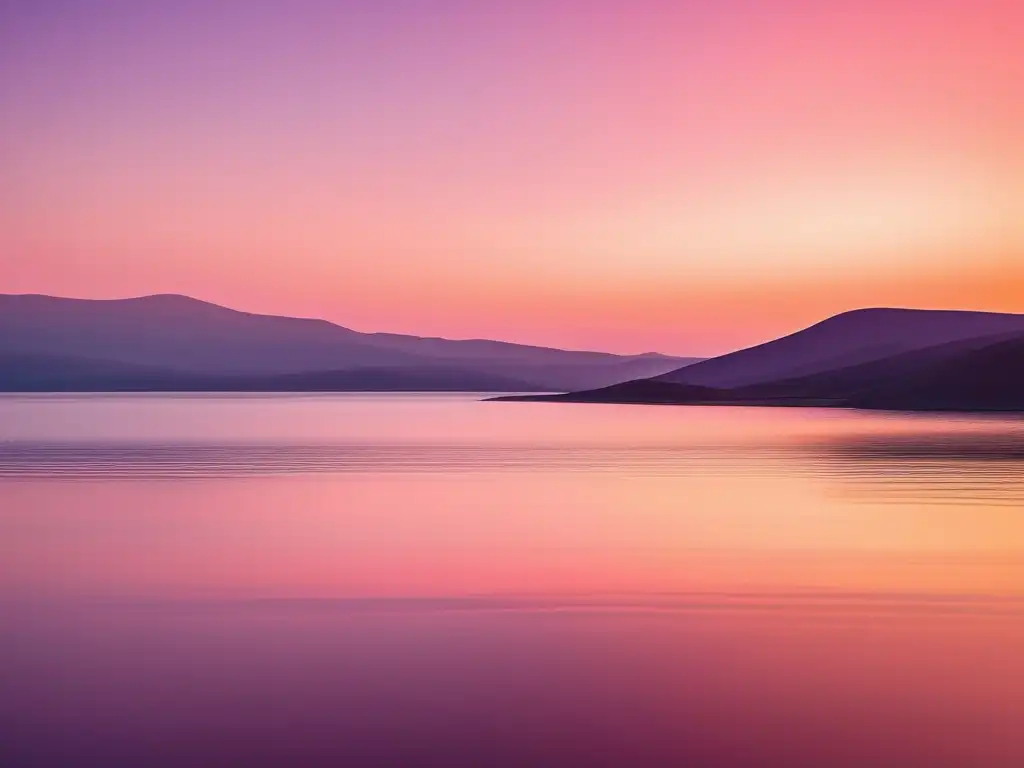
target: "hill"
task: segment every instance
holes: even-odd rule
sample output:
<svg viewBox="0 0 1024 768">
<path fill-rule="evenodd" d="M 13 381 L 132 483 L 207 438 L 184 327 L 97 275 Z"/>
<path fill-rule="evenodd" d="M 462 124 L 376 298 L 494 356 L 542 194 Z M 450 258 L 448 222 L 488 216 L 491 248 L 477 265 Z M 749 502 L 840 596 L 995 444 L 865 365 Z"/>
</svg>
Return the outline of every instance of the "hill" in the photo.
<svg viewBox="0 0 1024 768">
<path fill-rule="evenodd" d="M 1014 338 L 1005 339 L 967 351 L 891 379 L 850 397 L 849 403 L 852 407 L 898 410 L 1005 411 L 1024 411 L 1024 334 Z"/>
<path fill-rule="evenodd" d="M 572 402 L 577 403 L 667 404 L 709 404 L 727 401 L 730 397 L 729 391 L 693 385 L 664 382 L 657 379 L 647 379 L 622 383 L 592 390 L 559 394 L 519 395 L 491 398 L 496 401 Z"/>
<path fill-rule="evenodd" d="M 282 374 L 200 374 L 130 365 L 115 361 L 40 355 L 0 354 L 0 392 L 318 392 L 341 391 L 455 391 L 518 392 L 538 391 L 542 388 L 532 383 L 474 371 L 443 367 L 421 368 L 360 368 L 330 371 L 317 371 Z"/>
<path fill-rule="evenodd" d="M 399 381 L 423 377 L 456 390 L 508 391 L 514 382 L 525 384 L 528 391 L 594 388 L 630 379 L 654 376 L 681 367 L 692 360 L 655 355 L 624 356 L 598 352 L 564 350 L 485 340 L 455 340 L 360 332 L 322 320 L 263 315 L 239 311 L 183 296 L 159 295 L 127 299 L 93 300 L 34 295 L 0 295 L 0 355 L 64 361 L 72 378 L 85 359 L 160 371 L 164 387 L 174 372 L 182 377 L 227 376 L 237 383 L 244 377 L 263 377 L 289 374 L 318 375 L 342 388 L 353 382 L 389 381 L 389 388 L 405 388 Z M 339 372 L 361 370 L 359 376 L 341 376 Z M 480 385 L 504 382 L 502 387 Z"/>
<path fill-rule="evenodd" d="M 689 382 L 690 376 L 660 376 L 566 395 L 502 398 L 582 402 L 721 405 L 822 406 L 906 410 L 1024 410 L 1024 330 L 945 341 L 860 362 L 848 362 L 868 352 L 863 345 L 859 353 L 836 356 L 833 368 L 779 379 L 739 385 L 710 387 Z M 1022 317 L 1018 315 L 985 315 L 980 323 L 977 313 L 942 313 L 942 326 L 948 337 L 961 335 L 947 321 L 956 316 L 965 317 L 969 328 L 1013 326 Z M 781 349 L 784 355 L 794 346 L 801 347 L 799 333 L 787 338 L 790 346 L 762 345 L 757 361 L 760 372 L 773 369 L 763 349 Z M 745 380 L 732 360 L 725 366 L 705 371 L 706 377 L 697 372 L 693 379 L 712 378 L 712 374 L 722 374 L 723 380 Z M 912 334 L 895 332 L 896 346 L 904 346 L 914 338 Z M 800 333 L 820 333 L 824 323 Z M 735 378 L 724 375 L 728 367 Z M 907 317 L 901 311 L 892 317 Z M 786 355 L 787 365 L 795 356 Z M 692 367 L 696 368 L 708 366 L 705 362 Z M 802 345 L 805 351 L 813 345 Z"/>
<path fill-rule="evenodd" d="M 1024 331 L 1024 315 L 946 310 L 929 310 L 869 308 L 839 314 L 805 329 L 766 343 L 707 360 L 658 376 L 663 381 L 729 388 L 785 379 L 852 366 L 860 363 L 887 358 L 902 353 L 962 340 Z"/>
</svg>

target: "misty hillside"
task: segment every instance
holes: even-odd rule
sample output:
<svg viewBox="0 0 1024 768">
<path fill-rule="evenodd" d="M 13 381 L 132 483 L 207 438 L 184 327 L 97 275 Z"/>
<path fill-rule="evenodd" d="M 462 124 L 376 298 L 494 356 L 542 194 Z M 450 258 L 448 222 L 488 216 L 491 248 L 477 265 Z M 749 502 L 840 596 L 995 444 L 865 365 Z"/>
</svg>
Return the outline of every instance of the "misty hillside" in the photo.
<svg viewBox="0 0 1024 768">
<path fill-rule="evenodd" d="M 160 295 L 118 300 L 84 300 L 35 295 L 0 295 L 0 355 L 34 357 L 38 374 L 45 358 L 67 368 L 63 390 L 81 377 L 84 361 L 149 369 L 162 386 L 172 386 L 171 375 L 245 377 L 326 372 L 339 389 L 347 386 L 346 382 L 372 381 L 365 369 L 375 369 L 394 388 L 412 387 L 416 376 L 427 376 L 423 381 L 445 382 L 445 389 L 494 391 L 571 389 L 597 387 L 621 381 L 658 375 L 687 364 L 689 359 L 650 355 L 624 356 L 598 352 L 579 352 L 484 340 L 463 341 L 388 334 L 362 333 L 322 320 L 263 315 L 237 311 L 184 296 Z M 14 386 L 14 372 L 9 357 L 5 390 Z M 360 376 L 347 378 L 337 372 L 362 368 Z M 101 378 L 97 372 L 85 377 L 94 382 Z M 121 382 L 135 389 L 137 380 Z"/>
<path fill-rule="evenodd" d="M 107 360 L 69 356 L 0 352 L 0 391 L 10 392 L 67 391 L 94 391 L 107 382 L 139 380 L 165 375 L 174 375 L 171 371 Z"/>
<path fill-rule="evenodd" d="M 480 372 L 441 367 L 423 368 L 360 368 L 279 374 L 201 374 L 137 366 L 114 361 L 46 355 L 0 354 L 0 392 L 149 392 L 156 391 L 179 392 L 217 391 L 240 392 L 411 391 L 459 391 L 528 392 L 543 389 L 532 383 Z"/>
</svg>

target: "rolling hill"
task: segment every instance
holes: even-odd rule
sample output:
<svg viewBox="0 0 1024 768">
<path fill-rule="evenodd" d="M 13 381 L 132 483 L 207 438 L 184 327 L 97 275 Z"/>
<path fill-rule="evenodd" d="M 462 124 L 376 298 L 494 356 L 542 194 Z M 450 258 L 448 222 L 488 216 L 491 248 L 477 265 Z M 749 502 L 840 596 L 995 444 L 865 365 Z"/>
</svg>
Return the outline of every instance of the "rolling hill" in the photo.
<svg viewBox="0 0 1024 768">
<path fill-rule="evenodd" d="M 827 321 L 781 340 L 694 365 L 692 375 L 686 370 L 602 388 L 553 396 L 527 396 L 509 399 L 662 404 L 704 404 L 822 406 L 906 410 L 1024 410 L 1024 316 L 950 312 L 920 313 L 907 310 L 867 310 L 853 326 L 868 327 L 860 320 L 887 318 L 892 324 L 884 343 L 869 345 L 861 334 L 852 342 L 839 332 L 850 328 L 849 318 L 841 322 Z M 930 344 L 919 332 L 930 327 L 942 341 Z M 775 379 L 757 380 L 778 371 L 804 372 Z M 967 334 L 979 329 L 1001 332 L 971 336 Z M 727 382 L 714 387 L 699 382 L 709 381 Z M 830 346 L 826 344 L 828 334 L 837 334 Z M 880 355 L 882 348 L 901 350 Z M 826 349 L 839 352 L 829 356 Z"/>
<path fill-rule="evenodd" d="M 0 354 L 0 392 L 318 392 L 341 391 L 409 391 L 434 392 L 449 391 L 528 392 L 542 389 L 534 384 L 483 372 L 444 367 L 384 368 L 360 368 L 275 374 L 215 374 L 191 373 L 126 364 L 115 361 L 45 355 Z"/>
<path fill-rule="evenodd" d="M 963 352 L 920 369 L 907 372 L 850 397 L 849 403 L 852 407 L 897 410 L 1007 411 L 1024 411 L 1024 333 L 1017 337 L 1005 339 Z"/>
<path fill-rule="evenodd" d="M 571 351 L 486 340 L 455 340 L 360 332 L 322 320 L 252 314 L 178 295 L 156 295 L 129 299 L 93 300 L 34 295 L 0 295 L 0 356 L 6 357 L 0 376 L 0 389 L 10 391 L 16 386 L 53 387 L 65 391 L 76 386 L 126 388 L 266 387 L 279 375 L 278 385 L 292 390 L 304 386 L 339 389 L 435 389 L 475 391 L 545 391 L 590 388 L 661 374 L 689 363 L 690 359 L 648 354 L 627 356 L 599 352 Z"/>
<path fill-rule="evenodd" d="M 839 314 L 803 330 L 760 345 L 710 359 L 658 376 L 663 381 L 729 388 L 798 377 L 823 371 L 833 370 L 941 344 L 1006 333 L 1024 332 L 1024 315 L 946 310 L 931 310 L 868 308 Z"/>
</svg>

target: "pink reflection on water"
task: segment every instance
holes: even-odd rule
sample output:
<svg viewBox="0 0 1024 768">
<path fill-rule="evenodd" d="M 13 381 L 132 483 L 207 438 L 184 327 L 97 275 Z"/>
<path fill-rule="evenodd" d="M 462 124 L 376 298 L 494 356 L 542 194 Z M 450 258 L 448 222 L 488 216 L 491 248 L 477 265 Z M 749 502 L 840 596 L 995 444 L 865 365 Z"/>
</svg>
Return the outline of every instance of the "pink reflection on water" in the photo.
<svg viewBox="0 0 1024 768">
<path fill-rule="evenodd" d="M 1024 710 L 1024 536 L 1021 421 L 894 417 L 819 411 L 506 405 L 409 396 L 388 398 L 41 398 L 0 402 L 0 662 L 0 757 L 5 765 L 631 765 L 1016 768 L 1024 763 L 1020 712 Z"/>
</svg>

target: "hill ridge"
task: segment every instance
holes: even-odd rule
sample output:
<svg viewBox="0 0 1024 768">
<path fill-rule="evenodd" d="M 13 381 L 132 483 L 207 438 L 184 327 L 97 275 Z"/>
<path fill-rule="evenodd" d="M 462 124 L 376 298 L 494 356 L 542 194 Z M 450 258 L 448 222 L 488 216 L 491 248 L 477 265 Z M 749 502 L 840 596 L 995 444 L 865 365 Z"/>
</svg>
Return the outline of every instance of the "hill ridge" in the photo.
<svg viewBox="0 0 1024 768">
<path fill-rule="evenodd" d="M 36 354 L 101 359 L 198 375 L 257 376 L 362 369 L 390 369 L 462 370 L 477 381 L 484 373 L 491 380 L 518 381 L 546 391 L 585 388 L 664 373 L 690 361 L 683 358 L 618 355 L 605 352 L 567 350 L 483 339 L 457 340 L 386 333 L 365 333 L 325 320 L 248 312 L 179 294 L 152 294 L 138 297 L 103 299 L 67 298 L 42 294 L 0 294 L 0 354 Z"/>
</svg>

